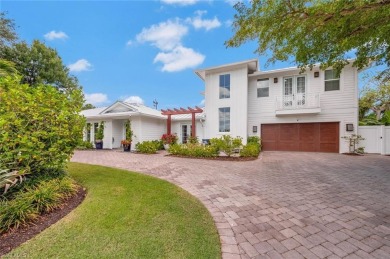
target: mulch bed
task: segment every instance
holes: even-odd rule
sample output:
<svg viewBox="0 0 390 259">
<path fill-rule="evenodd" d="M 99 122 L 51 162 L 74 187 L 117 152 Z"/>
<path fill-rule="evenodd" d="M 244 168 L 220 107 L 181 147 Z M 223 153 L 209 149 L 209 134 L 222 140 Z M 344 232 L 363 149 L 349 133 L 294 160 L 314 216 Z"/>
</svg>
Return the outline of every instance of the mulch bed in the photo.
<svg viewBox="0 0 390 259">
<path fill-rule="evenodd" d="M 195 159 L 210 160 L 229 161 L 236 161 L 240 162 L 245 161 L 251 161 L 256 160 L 259 158 L 257 157 L 236 157 L 232 156 L 230 157 L 226 156 L 208 157 L 196 157 L 184 156 L 168 154 L 168 155 L 165 156 L 184 158 Z"/>
<path fill-rule="evenodd" d="M 59 208 L 49 213 L 41 215 L 39 219 L 27 225 L 15 230 L 0 235 L 0 257 L 4 255 L 12 250 L 41 232 L 64 217 L 79 205 L 84 199 L 86 195 L 86 191 L 84 188 L 80 187 L 77 193 L 73 197 L 68 199 L 64 201 L 63 205 Z"/>
</svg>

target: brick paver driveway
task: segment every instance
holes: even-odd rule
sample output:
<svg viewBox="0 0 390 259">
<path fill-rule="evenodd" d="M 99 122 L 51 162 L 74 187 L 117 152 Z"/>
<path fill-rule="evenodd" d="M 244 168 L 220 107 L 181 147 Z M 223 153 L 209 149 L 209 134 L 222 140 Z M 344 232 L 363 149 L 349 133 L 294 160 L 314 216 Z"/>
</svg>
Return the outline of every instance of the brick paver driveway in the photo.
<svg viewBox="0 0 390 259">
<path fill-rule="evenodd" d="M 164 154 L 152 155 L 129 154 L 117 151 L 77 151 L 71 161 L 111 166 L 141 172 L 168 180 L 183 188 L 201 200 L 212 214 L 220 235 L 223 258 L 390 258 L 390 157 L 375 155 L 356 157 L 337 154 L 311 153 L 265 152 L 257 161 L 243 162 L 229 162 L 165 157 Z"/>
</svg>

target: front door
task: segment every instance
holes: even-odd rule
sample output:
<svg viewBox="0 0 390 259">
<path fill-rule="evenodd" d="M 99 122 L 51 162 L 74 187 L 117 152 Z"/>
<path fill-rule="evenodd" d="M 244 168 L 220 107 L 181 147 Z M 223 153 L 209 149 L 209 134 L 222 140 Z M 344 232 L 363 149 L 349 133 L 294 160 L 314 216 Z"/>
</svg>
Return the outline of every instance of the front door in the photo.
<svg viewBox="0 0 390 259">
<path fill-rule="evenodd" d="M 283 106 L 286 108 L 298 108 L 305 105 L 306 101 L 306 76 L 302 75 L 303 76 L 296 76 L 286 77 L 284 78 L 283 93 Z"/>
<path fill-rule="evenodd" d="M 188 138 L 190 137 L 192 133 L 191 129 L 191 125 L 189 124 L 182 124 L 181 127 L 181 143 L 183 143 L 183 144 L 188 142 Z"/>
</svg>

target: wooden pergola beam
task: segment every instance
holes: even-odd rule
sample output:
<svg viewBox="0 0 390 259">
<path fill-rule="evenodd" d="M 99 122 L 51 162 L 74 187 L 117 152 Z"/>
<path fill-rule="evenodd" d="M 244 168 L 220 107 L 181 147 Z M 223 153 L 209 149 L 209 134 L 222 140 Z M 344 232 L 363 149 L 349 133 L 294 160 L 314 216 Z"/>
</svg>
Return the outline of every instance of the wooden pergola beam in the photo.
<svg viewBox="0 0 390 259">
<path fill-rule="evenodd" d="M 171 134 L 171 126 L 172 120 L 171 116 L 174 115 L 189 114 L 193 115 L 191 117 L 192 124 L 191 126 L 192 132 L 191 136 L 194 137 L 196 137 L 196 127 L 195 114 L 198 113 L 202 113 L 203 111 L 203 109 L 202 109 L 197 106 L 195 106 L 195 109 L 190 107 L 187 109 L 180 107 L 179 109 L 175 108 L 173 110 L 171 109 L 165 109 L 167 110 L 162 109 L 161 112 L 162 115 L 166 115 L 168 116 L 167 125 L 167 134 Z"/>
</svg>

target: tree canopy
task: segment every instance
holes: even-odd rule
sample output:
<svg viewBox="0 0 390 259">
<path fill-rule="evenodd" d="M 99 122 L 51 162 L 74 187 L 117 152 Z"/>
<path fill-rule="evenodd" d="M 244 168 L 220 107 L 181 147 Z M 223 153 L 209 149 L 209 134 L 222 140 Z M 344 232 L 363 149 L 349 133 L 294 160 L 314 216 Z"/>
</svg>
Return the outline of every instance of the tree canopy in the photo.
<svg viewBox="0 0 390 259">
<path fill-rule="evenodd" d="M 59 89 L 69 89 L 78 87 L 77 79 L 69 74 L 69 69 L 64 65 L 62 60 L 55 49 L 50 48 L 43 43 L 37 40 L 34 40 L 30 47 L 26 42 L 16 43 L 10 46 L 6 46 L 2 48 L 0 56 L 2 58 L 10 61 L 14 63 L 16 68 L 22 76 L 22 83 L 25 83 L 31 86 L 35 86 L 40 84 L 51 85 Z"/>
<path fill-rule="evenodd" d="M 8 19 L 5 17 L 5 13 L 1 12 L 0 13 L 0 47 L 13 43 L 17 38 L 17 36 L 15 32 L 15 25 L 13 21 L 13 20 Z"/>
<path fill-rule="evenodd" d="M 227 47 L 237 47 L 250 40 L 258 39 L 258 46 L 256 53 L 265 54 L 267 50 L 272 50 L 272 56 L 267 62 L 273 62 L 277 60 L 286 61 L 290 57 L 294 57 L 298 66 L 302 68 L 311 67 L 316 63 L 321 63 L 321 68 L 326 68 L 331 66 L 339 72 L 348 62 L 350 51 L 356 55 L 356 59 L 352 64 L 361 70 L 371 62 L 390 65 L 390 0 L 356 0 L 352 1 L 342 0 L 338 1 L 320 0 L 277 0 L 273 1 L 263 0 L 253 0 L 248 3 L 238 3 L 234 6 L 237 11 L 233 23 L 235 35 L 225 43 Z"/>
<path fill-rule="evenodd" d="M 382 81 L 377 79 L 377 77 L 374 77 L 372 82 L 363 89 L 359 101 L 359 120 L 369 122 L 368 124 L 374 124 L 381 123 L 382 117 L 385 116 L 387 121 L 388 114 L 385 112 L 390 112 L 390 81 Z M 374 115 L 370 115 L 371 111 Z"/>
</svg>

